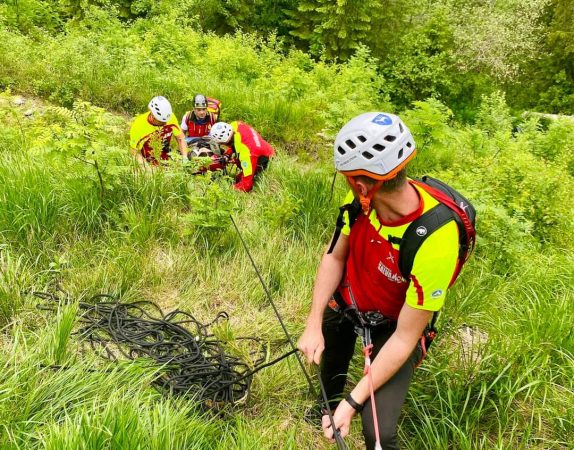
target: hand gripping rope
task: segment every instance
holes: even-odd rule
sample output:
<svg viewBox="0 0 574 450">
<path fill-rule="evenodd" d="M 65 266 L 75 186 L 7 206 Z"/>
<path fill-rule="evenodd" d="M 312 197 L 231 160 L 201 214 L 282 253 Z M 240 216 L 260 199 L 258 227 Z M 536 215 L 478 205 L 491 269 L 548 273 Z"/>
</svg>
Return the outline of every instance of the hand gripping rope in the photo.
<svg viewBox="0 0 574 450">
<path fill-rule="evenodd" d="M 292 348 L 292 352 L 296 352 L 298 351 L 294 344 L 292 339 L 277 308 L 266 285 L 260 272 L 257 267 L 244 239 L 237 225 L 232 216 L 230 216 L 231 221 L 256 273 L 264 290 L 268 300 L 274 311 L 276 316 L 280 323 L 289 343 Z M 335 428 L 334 420 L 321 376 L 319 367 L 317 365 L 317 374 L 319 381 L 321 392 L 327 411 L 331 426 L 335 430 L 334 435 L 338 450 L 349 450 L 349 448 L 344 441 L 340 434 L 339 430 Z M 315 391 L 309 375 L 300 357 L 299 353 L 295 353 L 300 366 L 309 385 L 310 391 L 314 397 Z"/>
</svg>

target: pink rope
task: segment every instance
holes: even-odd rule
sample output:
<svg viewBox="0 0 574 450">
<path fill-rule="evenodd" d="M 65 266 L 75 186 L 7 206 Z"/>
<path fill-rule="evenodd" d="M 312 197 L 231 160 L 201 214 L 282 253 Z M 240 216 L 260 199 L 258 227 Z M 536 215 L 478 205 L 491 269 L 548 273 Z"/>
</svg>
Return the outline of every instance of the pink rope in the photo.
<svg viewBox="0 0 574 450">
<path fill-rule="evenodd" d="M 363 348 L 365 358 L 365 362 L 364 375 L 368 376 L 369 382 L 370 395 L 372 412 L 374 425 L 375 429 L 375 440 L 376 438 L 375 447 L 376 450 L 381 449 L 379 430 L 378 419 L 376 408 L 374 392 L 374 387 L 371 370 L 371 361 L 370 357 L 373 345 L 369 344 Z"/>
</svg>

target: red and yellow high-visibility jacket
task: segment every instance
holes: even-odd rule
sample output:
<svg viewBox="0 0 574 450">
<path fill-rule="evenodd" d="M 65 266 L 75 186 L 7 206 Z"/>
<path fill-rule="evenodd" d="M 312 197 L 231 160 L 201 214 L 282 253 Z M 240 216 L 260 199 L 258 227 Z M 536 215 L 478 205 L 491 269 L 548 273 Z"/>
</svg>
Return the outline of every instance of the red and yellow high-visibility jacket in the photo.
<svg viewBox="0 0 574 450">
<path fill-rule="evenodd" d="M 378 311 L 387 317 L 396 320 L 405 301 L 412 308 L 434 311 L 438 311 L 444 303 L 445 296 L 457 264 L 459 247 L 458 227 L 453 220 L 432 233 L 423 243 L 416 253 L 409 280 L 403 278 L 398 265 L 400 244 L 392 243 L 390 237 L 401 238 L 411 222 L 436 205 L 438 201 L 418 185 L 411 184 L 416 189 L 420 199 L 419 208 L 411 214 L 394 223 L 388 223 L 379 218 L 374 208 L 368 215 L 360 214 L 351 228 L 348 224 L 348 212 L 344 216 L 345 225 L 341 232 L 349 237 L 349 254 L 346 261 L 345 272 L 339 291 L 347 304 L 352 304 L 349 287 L 360 311 Z M 353 195 L 351 190 L 344 203 L 352 203 Z"/>
<path fill-rule="evenodd" d="M 254 128 L 240 121 L 235 121 L 230 123 L 234 131 L 234 135 L 232 143 L 233 148 L 238 157 L 240 166 L 244 178 L 253 175 L 255 170 L 253 164 L 252 157 L 258 157 L 263 156 L 270 157 L 275 154 L 273 147 L 266 141 L 261 136 Z"/>
<path fill-rule="evenodd" d="M 179 136 L 182 132 L 178 124 L 176 116 L 173 113 L 167 124 L 158 126 L 154 125 L 150 122 L 150 112 L 137 115 L 130 129 L 130 147 L 139 151 L 145 159 L 151 162 L 157 162 L 158 159 L 169 159 L 171 136 Z"/>
</svg>

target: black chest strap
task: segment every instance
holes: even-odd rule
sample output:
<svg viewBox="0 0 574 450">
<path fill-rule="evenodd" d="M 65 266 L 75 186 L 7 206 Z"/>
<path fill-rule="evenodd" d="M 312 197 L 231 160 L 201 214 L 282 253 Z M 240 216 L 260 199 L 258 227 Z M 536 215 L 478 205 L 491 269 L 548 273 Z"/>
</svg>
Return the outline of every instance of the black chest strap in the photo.
<svg viewBox="0 0 574 450">
<path fill-rule="evenodd" d="M 339 214 L 336 222 L 336 226 L 331 243 L 327 252 L 327 254 L 331 254 L 339 238 L 343 228 L 345 225 L 344 215 L 347 211 L 349 222 L 349 227 L 352 227 L 361 211 L 361 206 L 358 200 L 354 199 L 352 203 L 343 205 L 339 209 Z"/>
</svg>

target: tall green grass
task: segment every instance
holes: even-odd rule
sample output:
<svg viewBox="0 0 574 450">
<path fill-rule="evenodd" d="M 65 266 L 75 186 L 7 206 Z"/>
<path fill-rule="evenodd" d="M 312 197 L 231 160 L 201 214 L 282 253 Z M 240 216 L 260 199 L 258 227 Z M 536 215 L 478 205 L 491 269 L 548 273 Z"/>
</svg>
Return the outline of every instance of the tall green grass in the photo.
<svg viewBox="0 0 574 450">
<path fill-rule="evenodd" d="M 170 99 L 178 119 L 189 109 L 195 93 L 202 92 L 223 101 L 223 119 L 228 121 L 240 119 L 252 124 L 271 142 L 297 141 L 299 145 L 311 146 L 318 140 L 315 134 L 325 128 L 332 131 L 344 120 L 349 112 L 374 108 L 382 99 L 372 81 L 377 75 L 368 55 L 362 53 L 347 64 L 314 64 L 308 56 L 296 50 L 284 55 L 275 41 L 240 34 L 221 37 L 201 32 L 194 23 L 184 27 L 178 14 L 174 14 L 137 21 L 133 26 L 127 26 L 104 11 L 98 11 L 93 17 L 89 15 L 77 24 L 68 23 L 66 34 L 54 35 L 41 32 L 23 36 L 0 25 L 0 89 L 6 87 L 44 97 L 57 104 L 71 106 L 78 97 L 109 109 L 135 114 L 143 111 L 153 95 L 164 95 Z M 68 64 L 71 53 L 81 59 L 81 64 Z"/>
<path fill-rule="evenodd" d="M 107 291 L 127 301 L 150 298 L 166 310 L 183 308 L 207 323 L 222 309 L 230 314 L 229 324 L 218 331 L 230 341 L 239 336 L 257 336 L 266 340 L 273 357 L 287 350 L 286 340 L 228 217 L 232 213 L 292 335 L 297 338 L 304 326 L 316 267 L 333 230 L 339 204 L 348 187 L 340 177 L 331 196 L 332 169 L 323 154 L 317 161 L 279 154 L 249 196 L 229 189 L 230 180 L 190 176 L 179 166 L 144 175 L 126 162 L 114 177 L 106 179 L 111 187 L 102 199 L 92 168 L 60 153 L 54 141 L 32 147 L 28 156 L 18 155 L 18 136 L 51 125 L 45 116 L 29 122 L 9 116 L 0 154 L 0 237 L 0 347 L 0 448 L 203 448 L 330 448 L 317 430 L 303 420 L 304 411 L 313 402 L 297 363 L 292 357 L 255 376 L 251 395 L 242 405 L 219 416 L 201 414 L 192 400 L 164 398 L 150 386 L 154 373 L 143 363 L 109 365 L 82 349 L 73 333 L 74 306 L 55 312 L 41 312 L 26 291 L 60 287 L 77 299 Z M 565 449 L 574 441 L 573 401 L 574 340 L 571 323 L 574 249 L 570 241 L 572 204 L 548 197 L 546 216 L 539 207 L 549 194 L 542 180 L 554 177 L 561 183 L 558 193 L 573 188 L 572 176 L 559 172 L 563 159 L 541 160 L 527 143 L 544 142 L 558 153 L 563 150 L 538 129 L 525 136 L 498 137 L 497 143 L 480 131 L 444 125 L 436 137 L 427 125 L 437 114 L 432 102 L 409 113 L 416 133 L 428 133 L 417 173 L 430 172 L 460 188 L 479 206 L 478 249 L 450 294 L 439 322 L 440 334 L 423 366 L 417 370 L 402 421 L 400 440 L 404 448 L 509 449 Z M 361 448 L 360 425 L 356 421 L 349 443 L 355 448 Z M 120 130 L 101 139 L 112 148 L 125 136 Z M 484 144 L 482 151 L 472 152 L 478 133 Z M 361 369 L 359 360 L 350 378 L 359 378 Z M 444 144 L 456 140 L 456 149 Z"/>
</svg>

